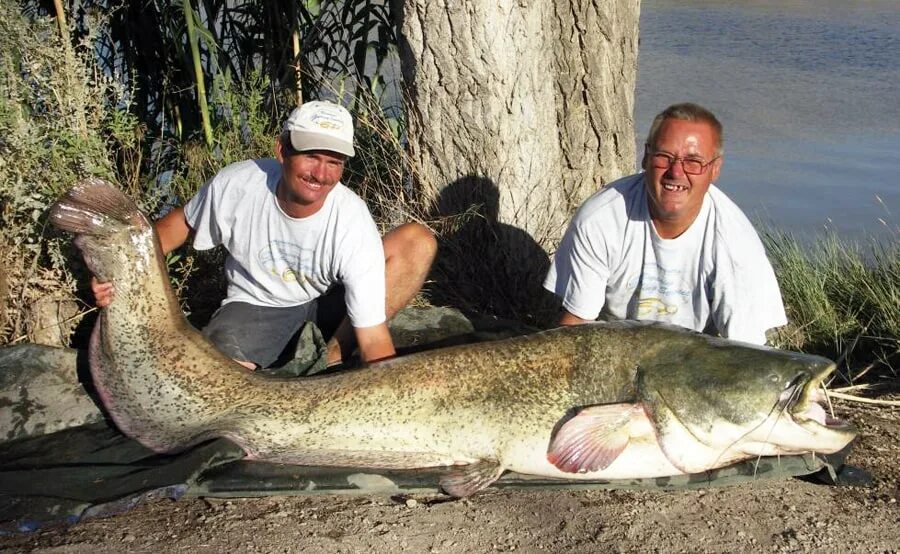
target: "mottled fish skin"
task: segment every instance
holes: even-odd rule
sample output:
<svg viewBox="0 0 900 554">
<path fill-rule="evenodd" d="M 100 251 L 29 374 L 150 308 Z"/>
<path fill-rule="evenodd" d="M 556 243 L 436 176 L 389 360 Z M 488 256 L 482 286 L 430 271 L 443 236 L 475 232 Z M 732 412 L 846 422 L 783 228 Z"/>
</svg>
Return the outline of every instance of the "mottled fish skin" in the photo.
<svg viewBox="0 0 900 554">
<path fill-rule="evenodd" d="M 415 354 L 332 375 L 299 379 L 281 379 L 256 375 L 218 352 L 184 317 L 169 284 L 164 259 L 150 223 L 124 194 L 97 178 L 80 182 L 51 209 L 51 220 L 60 227 L 78 234 L 77 242 L 94 274 L 115 284 L 115 301 L 102 310 L 91 339 L 92 374 L 107 410 L 123 432 L 158 452 L 174 452 L 211 437 L 227 437 L 243 447 L 250 458 L 298 464 L 362 467 L 415 468 L 448 465 L 461 467 L 459 475 L 446 479 L 445 489 L 456 495 L 469 495 L 493 481 L 506 469 L 555 477 L 582 478 L 651 477 L 681 473 L 705 462 L 679 451 L 708 448 L 718 466 L 751 456 L 730 444 L 695 445 L 691 433 L 716 435 L 723 419 L 739 430 L 776 424 L 777 417 L 804 407 L 777 403 L 784 390 L 799 383 L 797 396 L 805 403 L 809 390 L 834 368 L 830 360 L 735 343 L 661 325 L 626 322 L 561 328 L 495 342 L 459 346 Z M 585 407 L 620 406 L 630 426 L 607 434 L 630 444 L 621 457 L 615 448 L 600 456 L 591 433 L 583 437 L 568 422 L 579 412 L 588 431 L 608 420 L 602 409 L 592 412 Z M 845 445 L 855 434 L 844 428 L 817 452 Z M 563 445 L 570 450 L 554 452 L 555 437 Z M 665 441 L 670 429 L 682 442 Z M 566 456 L 567 464 L 550 462 Z"/>
</svg>

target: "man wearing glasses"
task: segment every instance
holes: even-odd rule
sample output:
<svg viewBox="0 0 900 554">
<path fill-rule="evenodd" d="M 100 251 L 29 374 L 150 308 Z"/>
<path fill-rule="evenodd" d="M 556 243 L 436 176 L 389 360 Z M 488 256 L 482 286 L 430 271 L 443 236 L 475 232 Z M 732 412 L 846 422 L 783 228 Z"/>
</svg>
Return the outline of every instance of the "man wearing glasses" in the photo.
<svg viewBox="0 0 900 554">
<path fill-rule="evenodd" d="M 650 129 L 642 162 L 643 172 L 617 180 L 590 197 L 578 210 L 556 253 L 543 286 L 563 299 L 560 325 L 575 325 L 598 319 L 635 319 L 660 321 L 737 340 L 764 345 L 767 331 L 787 322 L 777 281 L 756 231 L 741 210 L 713 183 L 719 177 L 722 161 L 722 126 L 713 114 L 701 106 L 687 103 L 670 106 L 655 118 Z"/>
</svg>

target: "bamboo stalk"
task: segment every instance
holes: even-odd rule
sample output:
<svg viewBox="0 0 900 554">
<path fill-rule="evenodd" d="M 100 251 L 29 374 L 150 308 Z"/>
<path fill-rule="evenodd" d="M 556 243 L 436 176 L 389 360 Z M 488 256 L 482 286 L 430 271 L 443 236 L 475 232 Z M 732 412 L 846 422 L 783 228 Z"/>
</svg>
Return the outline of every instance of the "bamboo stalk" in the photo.
<svg viewBox="0 0 900 554">
<path fill-rule="evenodd" d="M 63 49 L 67 67 L 74 67 L 75 61 L 69 34 L 65 10 L 61 0 L 54 0 L 54 6 Z M 75 121 L 75 126 L 82 137 L 87 137 L 87 124 L 83 109 L 75 109 L 73 115 Z M 66 78 L 69 82 L 70 87 L 72 86 L 70 73 L 66 71 Z"/>
<path fill-rule="evenodd" d="M 299 30 L 295 30 L 292 34 L 293 57 L 295 62 L 294 67 L 296 75 L 296 84 L 297 106 L 300 106 L 303 102 L 302 91 L 301 68 L 299 55 L 300 53 L 300 47 Z"/>
<path fill-rule="evenodd" d="M 62 4 L 62 0 L 54 0 L 54 5 L 61 37 L 67 48 L 69 44 L 69 38 L 66 18 L 64 8 Z"/>
<path fill-rule="evenodd" d="M 207 146 L 212 148 L 213 144 L 213 136 L 210 122 L 208 105 L 206 96 L 205 85 L 205 81 L 201 61 L 199 47 L 193 14 L 194 14 L 190 0 L 183 0 L 183 9 L 187 27 L 188 39 L 193 61 L 197 90 L 198 105 L 201 113 L 202 125 Z"/>
</svg>

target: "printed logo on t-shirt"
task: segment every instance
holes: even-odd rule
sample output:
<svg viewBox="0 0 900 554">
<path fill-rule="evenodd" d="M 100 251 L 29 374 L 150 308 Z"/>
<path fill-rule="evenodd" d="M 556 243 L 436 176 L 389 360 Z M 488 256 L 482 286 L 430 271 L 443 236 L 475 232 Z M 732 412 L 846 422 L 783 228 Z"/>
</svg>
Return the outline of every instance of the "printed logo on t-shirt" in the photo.
<svg viewBox="0 0 900 554">
<path fill-rule="evenodd" d="M 637 303 L 637 318 L 643 319 L 666 320 L 677 314 L 680 306 L 691 302 L 692 294 L 692 288 L 689 284 L 690 280 L 685 278 L 681 270 L 669 270 L 651 263 L 645 266 L 642 275 L 630 280 L 628 284 L 629 288 L 636 289 Z"/>
<path fill-rule="evenodd" d="M 258 261 L 266 270 L 270 274 L 281 279 L 285 283 L 297 282 L 302 286 L 308 283 L 312 273 L 312 260 L 314 253 L 312 249 L 305 249 L 297 245 L 282 241 L 273 241 L 258 252 Z"/>
</svg>

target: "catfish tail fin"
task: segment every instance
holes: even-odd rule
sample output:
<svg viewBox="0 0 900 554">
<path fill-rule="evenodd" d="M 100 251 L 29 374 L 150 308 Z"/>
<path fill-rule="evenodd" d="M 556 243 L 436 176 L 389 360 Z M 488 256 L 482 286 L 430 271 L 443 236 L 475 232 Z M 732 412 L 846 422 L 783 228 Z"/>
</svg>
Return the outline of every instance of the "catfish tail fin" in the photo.
<svg viewBox="0 0 900 554">
<path fill-rule="evenodd" d="M 95 177 L 90 177 L 76 183 L 66 194 L 51 207 L 50 220 L 53 224 L 63 230 L 78 234 L 101 236 L 121 231 L 124 227 L 149 228 L 150 224 L 132 200 L 105 180 Z"/>
</svg>

